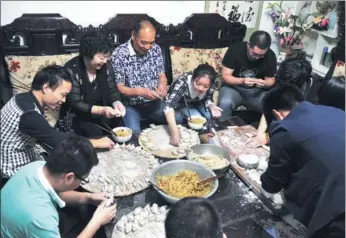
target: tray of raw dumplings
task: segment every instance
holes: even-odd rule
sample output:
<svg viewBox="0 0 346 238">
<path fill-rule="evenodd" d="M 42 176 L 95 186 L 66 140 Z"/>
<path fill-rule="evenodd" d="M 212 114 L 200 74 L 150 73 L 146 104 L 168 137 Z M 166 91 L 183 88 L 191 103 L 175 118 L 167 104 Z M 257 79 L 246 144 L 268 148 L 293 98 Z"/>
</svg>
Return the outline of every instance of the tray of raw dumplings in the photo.
<svg viewBox="0 0 346 238">
<path fill-rule="evenodd" d="M 130 195 L 146 189 L 149 185 L 148 181 L 154 169 L 158 167 L 159 163 L 155 157 L 138 146 L 136 147 L 131 144 L 127 145 L 123 144 L 122 145 L 116 144 L 114 149 L 107 151 L 98 153 L 99 162 L 98 165 L 93 167 L 88 177 L 89 183 L 81 186 L 85 189 L 94 192 L 106 192 L 118 197 Z"/>
<path fill-rule="evenodd" d="M 179 159 L 185 157 L 187 149 L 188 149 L 194 145 L 200 144 L 199 134 L 195 131 L 179 125 L 178 126 L 180 133 L 181 138 L 181 142 L 178 147 L 173 146 L 169 143 L 170 137 L 169 129 L 167 125 L 155 125 L 151 124 L 150 127 L 142 131 L 142 132 L 139 136 L 139 143 L 142 148 L 147 151 L 158 157 L 168 159 Z"/>
</svg>

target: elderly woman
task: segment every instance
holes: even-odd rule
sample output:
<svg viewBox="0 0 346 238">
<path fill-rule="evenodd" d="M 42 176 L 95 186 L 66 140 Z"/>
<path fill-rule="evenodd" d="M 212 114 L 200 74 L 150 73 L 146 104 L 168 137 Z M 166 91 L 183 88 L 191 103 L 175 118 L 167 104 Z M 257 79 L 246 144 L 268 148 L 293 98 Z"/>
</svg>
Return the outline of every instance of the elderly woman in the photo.
<svg viewBox="0 0 346 238">
<path fill-rule="evenodd" d="M 69 127 L 78 134 L 87 137 L 97 137 L 105 134 L 97 125 L 101 125 L 105 123 L 113 127 L 117 122 L 114 117 L 125 116 L 125 108 L 120 101 L 120 95 L 117 91 L 112 75 L 109 75 L 108 66 L 107 61 L 112 50 L 112 46 L 109 40 L 101 34 L 96 32 L 92 32 L 84 35 L 80 42 L 79 56 L 73 58 L 64 65 L 72 70 L 75 76 L 71 93 L 68 95 L 66 106 L 62 112 L 64 119 L 62 124 L 60 121 L 60 127 Z"/>
<path fill-rule="evenodd" d="M 177 127 L 177 123 L 180 124 L 183 122 L 183 117 L 186 117 L 196 115 L 201 115 L 208 120 L 212 117 L 218 117 L 221 115 L 222 109 L 216 106 L 212 101 L 212 97 L 215 87 L 215 83 L 217 75 L 213 67 L 207 64 L 201 64 L 191 73 L 193 74 L 187 73 L 176 79 L 169 89 L 165 102 L 165 106 L 164 110 L 167 122 L 168 122 L 170 133 L 170 143 L 173 145 L 178 145 L 180 141 L 179 129 Z M 188 108 L 185 107 L 187 103 Z"/>
</svg>

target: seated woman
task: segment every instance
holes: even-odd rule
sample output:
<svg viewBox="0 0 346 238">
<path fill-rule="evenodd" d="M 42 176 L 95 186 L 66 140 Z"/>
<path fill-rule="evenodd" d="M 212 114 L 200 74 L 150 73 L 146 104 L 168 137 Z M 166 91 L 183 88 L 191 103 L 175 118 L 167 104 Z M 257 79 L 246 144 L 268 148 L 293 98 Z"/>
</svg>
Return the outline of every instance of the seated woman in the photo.
<svg viewBox="0 0 346 238">
<path fill-rule="evenodd" d="M 181 124 L 184 118 L 195 115 L 201 115 L 208 120 L 212 117 L 220 117 L 222 109 L 216 106 L 212 101 L 212 96 L 215 89 L 215 83 L 217 75 L 213 67 L 207 64 L 200 64 L 193 72 L 192 74 L 188 73 L 184 74 L 173 82 L 168 92 L 165 102 L 165 106 L 164 110 L 167 122 L 168 122 L 170 133 L 170 143 L 173 145 L 178 145 L 180 141 L 179 129 L 177 127 L 177 123 Z M 185 107 L 187 103 L 188 108 Z M 180 113 L 175 113 L 176 111 Z"/>
<path fill-rule="evenodd" d="M 105 134 L 96 124 L 101 124 L 105 123 L 113 128 L 117 122 L 111 118 L 125 116 L 125 108 L 120 101 L 120 94 L 117 92 L 113 77 L 109 72 L 106 64 L 112 50 L 112 46 L 109 40 L 101 34 L 96 32 L 91 32 L 84 35 L 80 42 L 79 56 L 73 58 L 64 65 L 72 70 L 75 75 L 71 92 L 68 96 L 66 105 L 63 109 L 61 114 L 64 119 L 60 122 L 60 128 L 65 127 L 64 129 L 72 129 L 78 134 L 87 137 L 97 137 Z"/>
<path fill-rule="evenodd" d="M 330 79 L 324 82 L 320 88 L 318 93 L 319 97 L 319 104 L 320 104 L 333 107 L 338 108 L 344 111 L 345 111 L 345 76 L 338 76 Z"/>
</svg>

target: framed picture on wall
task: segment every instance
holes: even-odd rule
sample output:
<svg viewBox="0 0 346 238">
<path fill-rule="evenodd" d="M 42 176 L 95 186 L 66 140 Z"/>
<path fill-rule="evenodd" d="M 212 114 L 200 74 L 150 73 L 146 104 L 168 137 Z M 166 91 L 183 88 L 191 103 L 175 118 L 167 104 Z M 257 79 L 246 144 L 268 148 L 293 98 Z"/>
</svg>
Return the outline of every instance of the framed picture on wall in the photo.
<svg viewBox="0 0 346 238">
<path fill-rule="evenodd" d="M 209 10 L 210 13 L 218 13 L 229 21 L 234 22 L 239 22 L 246 25 L 249 28 L 255 28 L 256 24 L 256 21 L 260 3 L 259 1 L 210 1 L 210 5 Z"/>
</svg>

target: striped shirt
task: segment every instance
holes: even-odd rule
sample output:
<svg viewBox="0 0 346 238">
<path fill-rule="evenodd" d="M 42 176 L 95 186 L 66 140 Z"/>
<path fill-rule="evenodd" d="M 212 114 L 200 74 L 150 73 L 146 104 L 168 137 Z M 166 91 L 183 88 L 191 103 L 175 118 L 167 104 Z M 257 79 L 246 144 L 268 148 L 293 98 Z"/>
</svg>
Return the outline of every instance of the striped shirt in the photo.
<svg viewBox="0 0 346 238">
<path fill-rule="evenodd" d="M 180 104 L 184 103 L 184 96 L 186 99 L 187 103 L 195 103 L 199 102 L 204 103 L 207 108 L 211 104 L 213 104 L 212 97 L 215 90 L 216 84 L 212 85 L 207 92 L 198 96 L 195 90 L 191 81 L 192 77 L 192 74 L 185 73 L 174 81 L 170 87 L 167 94 L 165 102 L 165 107 L 164 111 L 166 112 L 174 109 Z"/>
</svg>

